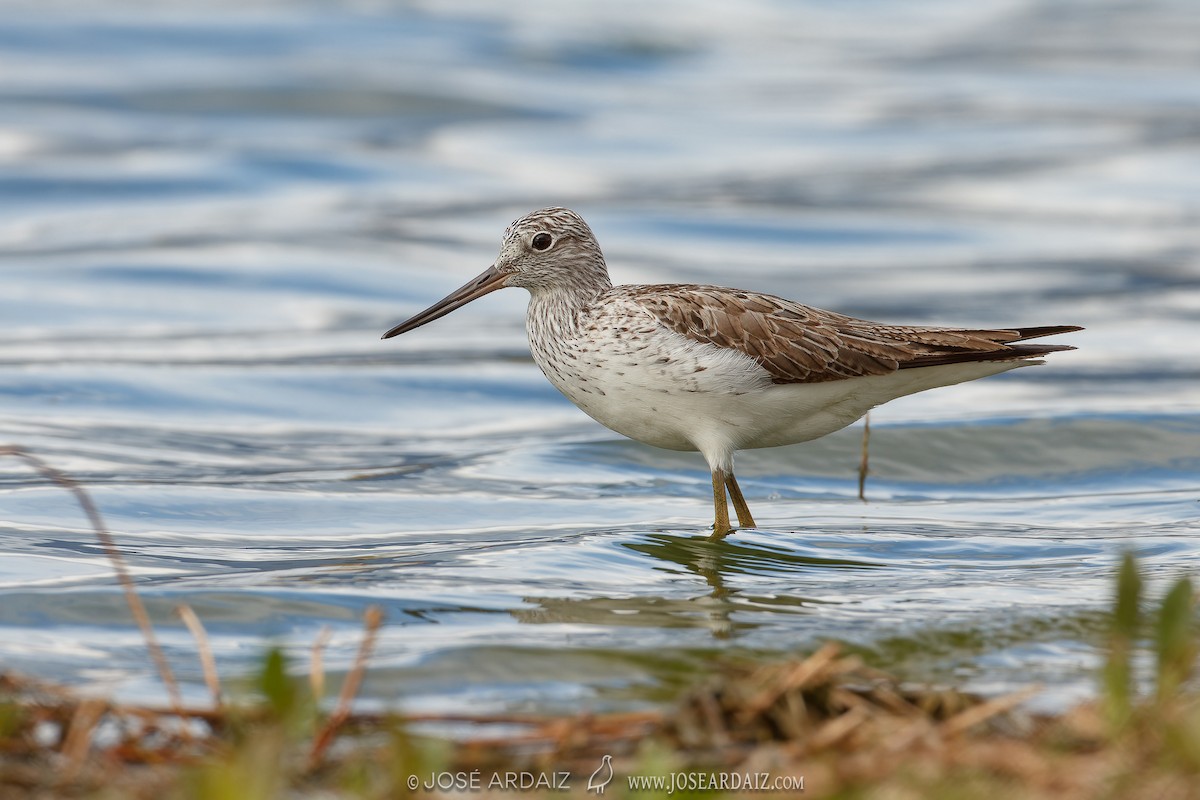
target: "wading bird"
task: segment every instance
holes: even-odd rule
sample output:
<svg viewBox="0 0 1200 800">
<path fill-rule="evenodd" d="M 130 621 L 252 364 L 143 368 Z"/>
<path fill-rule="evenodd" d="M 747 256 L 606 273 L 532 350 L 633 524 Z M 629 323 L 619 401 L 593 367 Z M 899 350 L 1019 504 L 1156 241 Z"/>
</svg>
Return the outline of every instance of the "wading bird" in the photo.
<svg viewBox="0 0 1200 800">
<path fill-rule="evenodd" d="M 736 450 L 780 446 L 816 439 L 853 423 L 875 406 L 899 397 L 1039 363 L 1041 355 L 1075 348 L 1057 344 L 1020 344 L 1026 340 L 1080 330 L 1075 326 L 969 329 L 884 324 L 858 319 L 761 293 L 707 285 L 678 284 L 613 286 L 600 247 L 584 219 L 567 208 L 545 208 L 522 217 L 507 227 L 496 262 L 472 281 L 384 334 L 385 339 L 413 330 L 499 288 L 522 287 L 531 293 L 525 321 L 532 357 L 552 384 L 591 417 L 622 435 L 657 447 L 702 453 L 711 471 L 715 516 L 712 538 L 720 539 L 731 532 L 727 493 L 742 528 L 756 525 L 732 470 Z"/>
</svg>

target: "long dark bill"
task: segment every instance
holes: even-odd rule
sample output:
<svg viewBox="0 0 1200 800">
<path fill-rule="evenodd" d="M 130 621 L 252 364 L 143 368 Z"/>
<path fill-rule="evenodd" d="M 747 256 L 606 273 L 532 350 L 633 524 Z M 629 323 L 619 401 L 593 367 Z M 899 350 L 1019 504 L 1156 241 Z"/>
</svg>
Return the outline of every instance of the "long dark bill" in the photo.
<svg viewBox="0 0 1200 800">
<path fill-rule="evenodd" d="M 432 306 L 390 329 L 381 338 L 386 339 L 409 331 L 440 318 L 476 299 L 503 287 L 508 276 L 497 271 L 494 266 L 489 268 L 472 280 Z"/>
</svg>

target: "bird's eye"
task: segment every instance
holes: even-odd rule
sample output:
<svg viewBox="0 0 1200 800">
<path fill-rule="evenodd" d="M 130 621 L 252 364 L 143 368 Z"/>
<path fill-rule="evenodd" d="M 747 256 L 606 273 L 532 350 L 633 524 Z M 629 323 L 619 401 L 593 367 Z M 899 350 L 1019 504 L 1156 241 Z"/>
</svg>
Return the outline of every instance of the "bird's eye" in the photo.
<svg viewBox="0 0 1200 800">
<path fill-rule="evenodd" d="M 544 232 L 539 232 L 531 239 L 531 245 L 535 250 L 542 251 L 547 250 L 553 242 L 552 236 L 548 233 Z"/>
</svg>

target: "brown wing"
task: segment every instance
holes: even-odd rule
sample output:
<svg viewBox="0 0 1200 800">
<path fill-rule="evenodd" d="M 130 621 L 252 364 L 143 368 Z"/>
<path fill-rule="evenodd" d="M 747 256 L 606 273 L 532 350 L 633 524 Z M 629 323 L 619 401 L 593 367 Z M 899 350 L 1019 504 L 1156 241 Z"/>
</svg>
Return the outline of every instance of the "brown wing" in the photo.
<svg viewBox="0 0 1200 800">
<path fill-rule="evenodd" d="M 1073 347 L 1062 345 L 1012 345 L 1025 339 L 1079 330 L 1075 325 L 1001 330 L 980 330 L 888 325 L 870 322 L 799 304 L 775 296 L 712 286 L 667 284 L 629 288 L 630 298 L 672 330 L 699 342 L 737 350 L 758 361 L 777 383 L 810 383 L 889 373 L 899 369 L 974 361 L 1025 359 Z"/>
</svg>

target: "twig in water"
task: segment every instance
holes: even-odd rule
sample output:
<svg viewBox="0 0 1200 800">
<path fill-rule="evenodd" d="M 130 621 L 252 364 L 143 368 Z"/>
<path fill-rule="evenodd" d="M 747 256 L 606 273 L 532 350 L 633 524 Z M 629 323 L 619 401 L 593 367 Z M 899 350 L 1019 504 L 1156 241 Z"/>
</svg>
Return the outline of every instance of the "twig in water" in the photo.
<svg viewBox="0 0 1200 800">
<path fill-rule="evenodd" d="M 8 455 L 23 460 L 36 471 L 52 482 L 71 492 L 89 520 L 116 573 L 131 612 L 138 625 L 168 693 L 172 705 L 179 716 L 185 716 L 180 690 L 156 637 L 147 611 L 136 591 L 126 563 L 111 534 L 106 527 L 98 510 L 83 487 L 63 472 L 53 467 L 39 457 L 17 446 L 0 446 L 0 456 Z"/>
<path fill-rule="evenodd" d="M 350 716 L 352 702 L 361 682 L 383 618 L 382 610 L 377 606 L 369 606 L 364 613 L 364 635 L 351 670 L 343 683 L 336 708 L 315 738 L 309 757 L 309 768 L 315 767 L 320 761 L 323 755 L 336 736 L 339 729 Z"/>
<path fill-rule="evenodd" d="M 219 710 L 223 707 L 222 691 L 215 659 L 204 627 L 201 621 L 190 606 L 182 603 L 176 610 L 196 641 L 205 682 L 212 697 L 214 708 Z"/>
<path fill-rule="evenodd" d="M 332 629 L 325 624 L 319 631 L 313 644 L 310 663 L 310 687 L 314 702 L 318 704 L 323 700 L 325 685 L 325 677 L 323 661 L 324 651 L 332 635 Z"/>
<path fill-rule="evenodd" d="M 864 417 L 864 423 L 860 463 L 858 473 L 858 498 L 863 502 L 868 502 L 865 493 L 865 486 L 869 465 L 869 448 L 870 428 L 869 411 Z"/>
</svg>

